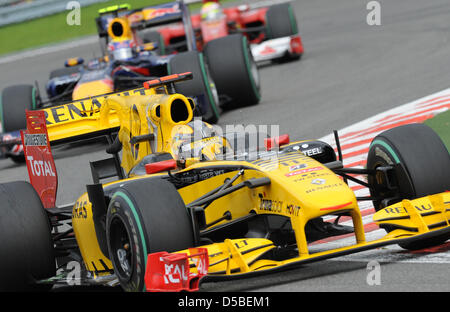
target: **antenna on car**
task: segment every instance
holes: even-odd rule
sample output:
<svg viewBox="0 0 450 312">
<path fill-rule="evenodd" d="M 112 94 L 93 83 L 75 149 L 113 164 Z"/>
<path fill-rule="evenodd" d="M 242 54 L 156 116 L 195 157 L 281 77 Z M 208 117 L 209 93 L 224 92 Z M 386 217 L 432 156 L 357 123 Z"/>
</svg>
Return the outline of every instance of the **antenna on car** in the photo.
<svg viewBox="0 0 450 312">
<path fill-rule="evenodd" d="M 333 130 L 335 141 L 337 149 L 338 156 L 338 160 L 343 164 L 343 157 L 338 132 L 337 130 Z M 347 184 L 347 178 L 345 177 L 343 177 L 345 183 Z"/>
<path fill-rule="evenodd" d="M 333 130 L 335 141 L 337 148 L 338 156 L 338 160 L 342 162 L 343 161 L 342 156 L 342 152 L 341 148 L 340 143 L 338 132 L 337 130 Z"/>
</svg>

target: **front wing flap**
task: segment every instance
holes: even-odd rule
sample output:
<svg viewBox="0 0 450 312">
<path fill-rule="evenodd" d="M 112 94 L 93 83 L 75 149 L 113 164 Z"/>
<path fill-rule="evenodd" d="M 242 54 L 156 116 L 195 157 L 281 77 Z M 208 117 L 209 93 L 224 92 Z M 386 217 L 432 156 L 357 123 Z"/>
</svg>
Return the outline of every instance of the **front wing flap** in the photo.
<svg viewBox="0 0 450 312">
<path fill-rule="evenodd" d="M 259 63 L 272 60 L 286 58 L 294 58 L 298 57 L 302 55 L 304 51 L 300 35 L 290 36 L 267 40 L 260 43 L 251 45 L 251 51 L 254 59 L 256 63 Z"/>
<path fill-rule="evenodd" d="M 394 238 L 429 233 L 436 229 L 444 228 L 449 226 L 450 212 L 450 192 L 446 192 L 419 198 L 414 200 L 404 200 L 396 204 L 387 207 L 375 213 L 373 219 L 380 227 L 390 228 L 390 233 L 386 236 Z"/>
</svg>

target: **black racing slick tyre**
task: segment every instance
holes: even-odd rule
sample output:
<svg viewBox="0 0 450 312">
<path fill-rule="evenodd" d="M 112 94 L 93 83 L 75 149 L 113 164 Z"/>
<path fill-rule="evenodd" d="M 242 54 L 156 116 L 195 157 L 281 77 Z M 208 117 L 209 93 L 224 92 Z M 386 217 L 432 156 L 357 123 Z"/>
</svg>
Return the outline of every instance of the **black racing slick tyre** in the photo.
<svg viewBox="0 0 450 312">
<path fill-rule="evenodd" d="M 6 87 L 2 92 L 0 102 L 0 122 L 3 127 L 3 132 L 10 132 L 25 129 L 26 125 L 25 110 L 34 110 L 39 108 L 39 103 L 40 101 L 38 91 L 33 85 L 16 85 L 14 86 Z"/>
<path fill-rule="evenodd" d="M 179 73 L 192 72 L 193 76 L 192 80 L 175 83 L 176 92 L 189 96 L 197 98 L 197 105 L 196 110 L 202 117 L 204 121 L 211 123 L 216 123 L 219 118 L 219 111 L 218 107 L 219 101 L 216 89 L 215 84 L 209 73 L 209 70 L 205 61 L 203 54 L 196 51 L 181 52 L 170 59 L 168 70 L 169 74 L 175 74 Z"/>
<path fill-rule="evenodd" d="M 375 137 L 370 146 L 367 159 L 367 169 L 374 169 L 378 167 L 393 166 L 395 174 L 390 180 L 395 181 L 396 187 L 386 187 L 386 182 L 382 175 L 374 176 L 369 176 L 368 181 L 371 195 L 377 198 L 392 198 L 393 200 L 387 203 L 380 200 L 373 201 L 374 206 L 377 211 L 383 208 L 388 204 L 392 204 L 403 199 L 413 199 L 450 190 L 450 154 L 439 136 L 429 127 L 423 124 L 409 124 L 385 131 Z M 418 249 L 440 244 L 450 237 L 448 235 L 427 240 L 399 245 L 406 249 Z M 393 229 L 387 227 L 388 232 Z"/>
<path fill-rule="evenodd" d="M 0 247 L 0 291 L 16 291 L 47 290 L 52 286 L 35 283 L 40 280 L 52 277 L 56 274 L 56 265 L 50 225 L 48 217 L 34 188 L 27 182 L 18 181 L 0 184 L 0 236 L 2 240 Z"/>
<path fill-rule="evenodd" d="M 220 96 L 225 98 L 223 108 L 226 109 L 241 107 L 258 104 L 261 97 L 259 71 L 251 53 L 248 41 L 246 37 L 239 34 L 235 34 L 216 39 L 209 42 L 205 45 L 204 51 L 212 77 L 216 85 L 217 90 Z"/>
<path fill-rule="evenodd" d="M 221 97 L 225 97 L 225 104 L 221 107 L 227 109 L 258 104 L 261 98 L 260 87 L 259 72 L 253 57 L 246 37 L 239 34 L 235 34 L 213 40 L 207 43 L 204 50 L 212 77 L 216 85 L 217 91 Z"/>
<path fill-rule="evenodd" d="M 285 37 L 295 35 L 298 33 L 298 28 L 296 18 L 291 5 L 288 3 L 283 3 L 275 5 L 269 7 L 266 14 L 266 35 L 267 39 L 272 39 Z"/>
<path fill-rule="evenodd" d="M 109 205 L 106 221 L 108 247 L 110 258 L 113 264 L 115 273 L 119 280 L 122 288 L 126 291 L 145 291 L 145 275 L 147 254 L 162 251 L 172 252 L 182 250 L 194 246 L 194 237 L 189 215 L 183 201 L 175 188 L 170 182 L 160 179 L 141 179 L 133 181 L 122 186 L 115 192 Z"/>
</svg>

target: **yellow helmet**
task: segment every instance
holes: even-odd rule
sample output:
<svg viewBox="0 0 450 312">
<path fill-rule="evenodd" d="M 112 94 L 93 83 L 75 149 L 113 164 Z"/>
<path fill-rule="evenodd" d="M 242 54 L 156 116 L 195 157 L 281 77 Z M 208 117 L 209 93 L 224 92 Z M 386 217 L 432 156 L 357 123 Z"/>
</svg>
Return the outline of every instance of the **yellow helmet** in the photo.
<svg viewBox="0 0 450 312">
<path fill-rule="evenodd" d="M 200 14 L 201 14 L 201 19 L 204 20 L 216 20 L 220 18 L 222 14 L 222 12 L 221 8 L 219 4 L 215 2 L 207 2 L 202 6 Z"/>
</svg>

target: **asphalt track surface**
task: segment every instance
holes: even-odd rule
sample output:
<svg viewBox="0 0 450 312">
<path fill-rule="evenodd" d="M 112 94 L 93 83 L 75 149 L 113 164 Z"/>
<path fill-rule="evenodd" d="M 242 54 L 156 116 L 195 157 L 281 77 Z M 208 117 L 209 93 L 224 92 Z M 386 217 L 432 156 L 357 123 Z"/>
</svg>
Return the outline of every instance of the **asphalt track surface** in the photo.
<svg viewBox="0 0 450 312">
<path fill-rule="evenodd" d="M 450 6 L 447 0 L 381 0 L 381 26 L 370 26 L 366 23 L 367 1 L 355 0 L 300 0 L 293 3 L 306 53 L 299 62 L 267 66 L 261 69 L 262 99 L 260 105 L 223 113 L 218 124 L 249 124 L 280 125 L 280 133 L 290 133 L 291 139 L 319 138 L 328 134 L 334 129 L 340 129 L 376 114 L 449 87 L 450 78 Z M 381 285 L 369 286 L 367 282 L 367 261 L 347 261 L 331 260 L 305 265 L 288 271 L 238 281 L 204 284 L 201 290 L 210 291 L 437 291 L 450 291 L 449 263 L 421 262 L 421 255 L 411 255 L 416 261 L 394 261 L 381 264 Z M 104 145 L 93 142 L 82 146 L 74 146 L 56 150 L 56 161 L 59 177 L 58 205 L 73 202 L 91 180 L 88 162 L 105 156 Z M 81 56 L 87 59 L 100 53 L 97 44 L 82 44 L 68 49 L 0 64 L 0 86 L 37 81 L 44 87 L 50 70 L 60 67 L 67 57 Z M 27 179 L 26 167 L 13 164 L 10 160 L 0 160 L 0 182 Z"/>
</svg>

